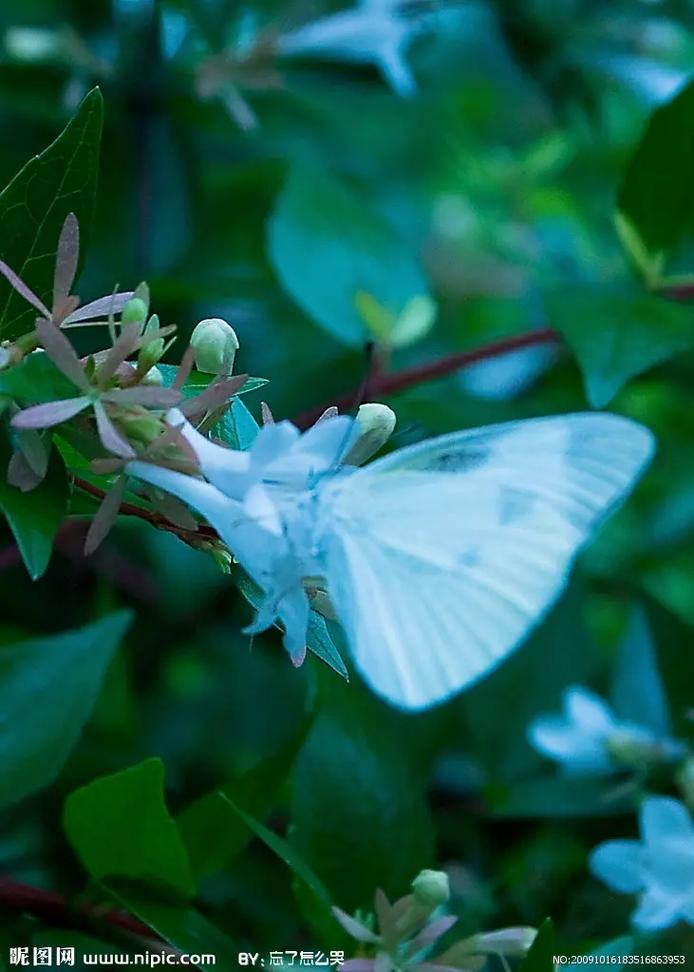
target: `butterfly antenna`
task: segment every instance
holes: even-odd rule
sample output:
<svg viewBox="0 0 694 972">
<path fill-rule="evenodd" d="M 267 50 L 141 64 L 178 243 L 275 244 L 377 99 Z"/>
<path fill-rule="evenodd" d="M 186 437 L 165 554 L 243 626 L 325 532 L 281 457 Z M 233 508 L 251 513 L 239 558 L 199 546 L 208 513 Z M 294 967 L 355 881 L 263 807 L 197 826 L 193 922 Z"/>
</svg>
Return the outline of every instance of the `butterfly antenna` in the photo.
<svg viewBox="0 0 694 972">
<path fill-rule="evenodd" d="M 359 408 L 364 402 L 368 394 L 372 382 L 375 363 L 375 341 L 369 340 L 364 345 L 365 367 L 363 377 L 352 402 L 351 409 L 355 415 Z M 326 473 L 335 472 L 347 450 L 353 431 L 351 426 L 345 434 L 339 446 L 333 461 Z"/>
</svg>

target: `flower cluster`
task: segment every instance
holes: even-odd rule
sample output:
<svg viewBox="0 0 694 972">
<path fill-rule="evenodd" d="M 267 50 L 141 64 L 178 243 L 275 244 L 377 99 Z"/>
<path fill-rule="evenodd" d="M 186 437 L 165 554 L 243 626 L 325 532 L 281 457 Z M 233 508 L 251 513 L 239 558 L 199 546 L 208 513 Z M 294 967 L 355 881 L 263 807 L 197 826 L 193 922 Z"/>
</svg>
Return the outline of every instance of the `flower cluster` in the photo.
<svg viewBox="0 0 694 972">
<path fill-rule="evenodd" d="M 671 797 L 646 796 L 640 807 L 639 816 L 641 839 L 608 840 L 594 849 L 589 858 L 589 866 L 594 875 L 619 893 L 639 894 L 639 903 L 632 916 L 633 925 L 644 932 L 665 929 L 681 921 L 694 924 L 694 824 L 685 804 Z M 633 770 L 643 778 L 651 768 L 680 764 L 676 777 L 686 799 L 691 796 L 688 784 L 692 762 L 686 744 L 642 725 L 618 719 L 609 705 L 602 699 L 582 686 L 568 687 L 563 696 L 564 713 L 560 715 L 541 715 L 528 728 L 528 739 L 539 752 L 558 763 L 565 774 L 586 774 L 607 775 L 622 770 Z"/>
<path fill-rule="evenodd" d="M 644 767 L 650 764 L 681 759 L 687 750 L 681 741 L 658 735 L 646 726 L 618 719 L 608 704 L 601 698 L 582 686 L 576 685 L 568 687 L 563 695 L 564 712 L 560 715 L 542 715 L 532 722 L 527 732 L 531 743 L 539 752 L 560 764 L 563 771 L 570 774 L 592 773 L 608 774 L 627 767 Z"/>
<path fill-rule="evenodd" d="M 103 478 L 86 484 L 92 494 L 103 494 L 103 501 L 88 530 L 85 550 L 91 553 L 106 536 L 127 496 L 138 510 L 145 501 L 153 521 L 209 551 L 226 567 L 235 556 L 264 594 L 254 623 L 245 630 L 252 635 L 280 622 L 289 656 L 300 665 L 305 655 L 310 607 L 330 613 L 327 595 L 317 579 L 320 567 L 307 552 L 310 517 L 302 506 L 316 481 L 327 472 L 346 474 L 380 448 L 393 431 L 396 416 L 385 406 L 367 403 L 353 420 L 330 408 L 304 435 L 288 421 L 275 423 L 267 405 L 262 406 L 264 426 L 246 452 L 210 437 L 246 383 L 247 375 L 232 376 L 239 341 L 231 325 L 217 317 L 198 322 L 179 368 L 159 364 L 174 339 L 174 326 L 161 326 L 157 314 L 150 314 L 148 286 L 102 298 L 79 308 L 79 298 L 70 295 L 79 256 L 79 227 L 72 213 L 65 221 L 58 243 L 51 311 L 8 265 L 0 262 L 0 272 L 38 312 L 33 329 L 0 349 L 0 404 L 9 410 L 14 452 L 8 473 L 11 483 L 29 491 L 46 474 L 53 430 L 83 461 L 81 469 Z M 65 329 L 89 326 L 101 328 L 107 339 L 100 351 L 80 358 Z M 202 538 L 193 509 L 211 524 Z"/>
<path fill-rule="evenodd" d="M 197 422 L 212 421 L 242 387 L 247 376 L 230 377 L 238 341 L 230 325 L 218 319 L 200 322 L 191 345 L 173 379 L 166 384 L 158 365 L 175 338 L 175 326 L 161 326 L 157 315 L 149 313 L 149 291 L 144 283 L 133 291 L 111 294 L 80 306 L 79 298 L 71 294 L 79 260 L 79 227 L 74 214 L 67 215 L 58 241 L 51 308 L 6 264 L 0 260 L 0 273 L 37 312 L 33 329 L 0 346 L 0 406 L 10 417 L 13 453 L 7 472 L 9 482 L 25 491 L 35 488 L 46 474 L 54 429 L 96 474 L 118 474 L 87 536 L 87 551 L 91 551 L 105 535 L 117 513 L 126 488 L 125 463 L 138 460 L 161 462 L 192 475 L 198 474 L 196 455 L 166 420 L 166 413 L 175 405 L 183 416 Z M 81 359 L 66 332 L 71 328 L 98 327 L 106 337 L 102 349 Z M 154 508 L 173 523 L 184 521 L 188 530 L 196 531 L 195 520 L 174 498 L 150 491 L 148 499 Z M 194 384 L 194 394 L 186 386 L 195 358 L 212 378 Z"/>
<path fill-rule="evenodd" d="M 610 840 L 598 846 L 590 856 L 590 868 L 595 875 L 619 893 L 639 894 L 639 903 L 631 918 L 635 926 L 643 930 L 655 930 L 669 927 L 682 920 L 694 925 L 694 822 L 684 805 L 675 798 L 654 796 L 646 799 L 641 806 L 639 818 L 641 839 Z"/>
<path fill-rule="evenodd" d="M 439 940 L 457 924 L 457 917 L 444 912 L 450 893 L 448 875 L 441 871 L 423 870 L 412 883 L 412 893 L 391 903 L 383 891 L 377 889 L 374 899 L 374 914 L 363 918 L 350 916 L 337 907 L 333 908 L 333 913 L 346 932 L 360 944 L 361 951 L 371 953 L 350 959 L 340 967 L 347 972 L 416 972 L 435 968 L 443 972 L 457 970 L 476 972 L 483 967 L 491 954 L 505 958 L 520 958 L 526 955 L 536 936 L 536 929 L 527 927 L 507 928 L 466 937 L 450 945 L 436 956 L 432 954 Z"/>
</svg>

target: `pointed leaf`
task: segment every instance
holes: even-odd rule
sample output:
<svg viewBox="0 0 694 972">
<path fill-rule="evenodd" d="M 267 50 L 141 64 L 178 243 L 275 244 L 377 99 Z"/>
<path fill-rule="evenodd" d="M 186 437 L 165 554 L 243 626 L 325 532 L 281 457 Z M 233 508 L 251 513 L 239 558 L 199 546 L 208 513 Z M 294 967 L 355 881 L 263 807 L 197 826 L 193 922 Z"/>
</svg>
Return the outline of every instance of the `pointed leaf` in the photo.
<svg viewBox="0 0 694 972">
<path fill-rule="evenodd" d="M 636 228 L 651 254 L 672 251 L 686 235 L 694 230 L 694 217 L 692 206 L 691 172 L 694 168 L 694 142 L 690 136 L 694 123 L 694 82 L 690 81 L 671 99 L 656 109 L 651 117 L 645 132 L 625 171 L 619 194 L 619 210 L 626 215 Z"/>
<path fill-rule="evenodd" d="M 73 212 L 79 222 L 83 243 L 91 222 L 94 205 L 103 109 L 102 95 L 98 89 L 94 89 L 85 98 L 59 137 L 40 154 L 31 159 L 0 194 L 0 224 L 3 230 L 0 246 L 0 256 L 45 303 L 50 303 L 53 286 L 55 258 L 61 229 L 68 213 Z M 8 283 L 0 281 L 0 336 L 11 339 L 30 329 L 35 317 L 35 311 L 27 307 L 25 300 L 14 292 Z"/>
<path fill-rule="evenodd" d="M 71 793 L 65 804 L 63 821 L 66 834 L 89 874 L 97 880 L 119 877 L 153 882 L 186 897 L 192 894 L 194 887 L 188 858 L 177 828 L 167 809 L 164 796 L 164 766 L 159 758 L 151 758 L 120 772 L 101 777 Z"/>
<path fill-rule="evenodd" d="M 30 576 L 35 580 L 45 572 L 51 555 L 54 537 L 67 512 L 68 492 L 64 466 L 58 453 L 54 450 L 50 459 L 46 477 L 35 489 L 25 493 L 5 482 L 4 477 L 0 477 L 0 510 L 6 518 Z M 0 469 L 6 469 L 12 453 L 6 430 L 0 428 Z"/>
<path fill-rule="evenodd" d="M 676 303 L 651 294 L 620 292 L 598 289 L 584 288 L 558 291 L 547 298 L 547 308 L 551 324 L 561 332 L 577 359 L 584 377 L 588 401 L 596 408 L 605 407 L 628 380 L 694 346 L 694 313 L 691 306 Z"/>
<path fill-rule="evenodd" d="M 130 612 L 120 611 L 82 628 L 0 647 L 0 757 L 3 769 L 0 779 L 0 805 L 6 806 L 47 785 L 57 776 L 91 713 L 109 663 L 131 620 Z"/>
<path fill-rule="evenodd" d="M 367 292 L 392 315 L 399 316 L 413 296 L 428 295 L 428 284 L 415 254 L 373 207 L 327 171 L 308 167 L 303 162 L 293 167 L 269 224 L 268 235 L 268 255 L 284 289 L 317 324 L 347 345 L 360 346 L 372 336 L 354 304 L 359 292 Z"/>
</svg>

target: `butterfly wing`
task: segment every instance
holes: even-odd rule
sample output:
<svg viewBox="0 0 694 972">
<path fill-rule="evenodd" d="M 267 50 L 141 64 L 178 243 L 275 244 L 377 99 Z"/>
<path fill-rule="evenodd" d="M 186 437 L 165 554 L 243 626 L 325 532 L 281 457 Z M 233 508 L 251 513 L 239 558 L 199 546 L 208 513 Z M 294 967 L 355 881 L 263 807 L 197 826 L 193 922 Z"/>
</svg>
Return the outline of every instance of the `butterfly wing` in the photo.
<svg viewBox="0 0 694 972">
<path fill-rule="evenodd" d="M 358 668 L 372 688 L 396 706 L 417 710 L 441 702 L 492 669 L 531 631 L 563 589 L 574 556 L 600 522 L 623 500 L 652 454 L 653 438 L 646 429 L 628 420 L 605 414 L 578 414 L 512 423 L 443 436 L 399 451 L 339 481 L 326 491 L 323 503 L 326 526 L 322 540 L 328 589 Z"/>
</svg>

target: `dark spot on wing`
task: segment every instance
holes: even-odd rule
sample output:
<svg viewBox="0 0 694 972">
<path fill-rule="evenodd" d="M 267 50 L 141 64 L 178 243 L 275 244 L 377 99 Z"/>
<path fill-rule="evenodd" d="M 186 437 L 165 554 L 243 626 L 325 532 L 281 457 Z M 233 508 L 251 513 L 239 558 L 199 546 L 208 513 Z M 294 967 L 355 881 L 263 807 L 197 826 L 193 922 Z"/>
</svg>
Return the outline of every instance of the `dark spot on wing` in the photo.
<svg viewBox="0 0 694 972">
<path fill-rule="evenodd" d="M 424 469 L 430 471 L 453 472 L 464 472 L 479 468 L 487 462 L 489 455 L 489 450 L 483 447 L 469 448 L 458 451 L 454 450 L 442 452 L 434 455 L 425 453 L 414 457 L 402 468 L 415 469 Z"/>
<path fill-rule="evenodd" d="M 528 492 L 508 486 L 502 486 L 499 494 L 500 514 L 500 523 L 505 526 L 511 525 L 524 519 L 532 510 L 535 498 Z"/>
<path fill-rule="evenodd" d="M 481 562 L 481 556 L 479 550 L 474 547 L 470 547 L 463 552 L 457 559 L 457 561 L 462 567 L 476 568 Z"/>
</svg>

